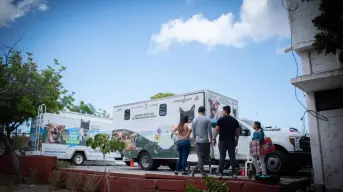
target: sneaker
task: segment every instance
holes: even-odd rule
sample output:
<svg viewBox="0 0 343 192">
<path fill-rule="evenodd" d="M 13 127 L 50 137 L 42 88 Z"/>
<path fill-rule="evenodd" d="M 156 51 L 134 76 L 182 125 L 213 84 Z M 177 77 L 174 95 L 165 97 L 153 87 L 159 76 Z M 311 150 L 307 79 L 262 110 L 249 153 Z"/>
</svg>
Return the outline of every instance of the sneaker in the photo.
<svg viewBox="0 0 343 192">
<path fill-rule="evenodd" d="M 233 178 L 237 178 L 237 174 L 233 174 Z"/>
<path fill-rule="evenodd" d="M 206 177 L 209 176 L 205 173 L 201 173 L 201 177 Z"/>
<path fill-rule="evenodd" d="M 224 174 L 223 173 L 219 173 L 218 172 L 217 177 L 220 178 L 224 177 Z"/>
<path fill-rule="evenodd" d="M 174 174 L 177 175 L 178 175 L 178 172 L 175 171 Z"/>
<path fill-rule="evenodd" d="M 188 172 L 186 171 L 184 171 L 180 174 L 184 175 L 188 175 Z"/>
<path fill-rule="evenodd" d="M 195 173 L 195 168 L 193 168 L 191 172 L 192 177 L 194 177 Z"/>
</svg>

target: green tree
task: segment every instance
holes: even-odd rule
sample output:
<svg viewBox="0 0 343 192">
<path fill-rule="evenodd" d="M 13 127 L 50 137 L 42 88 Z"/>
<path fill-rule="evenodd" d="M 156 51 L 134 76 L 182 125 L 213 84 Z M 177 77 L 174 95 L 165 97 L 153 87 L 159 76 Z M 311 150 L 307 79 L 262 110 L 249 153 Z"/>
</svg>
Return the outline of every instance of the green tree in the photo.
<svg viewBox="0 0 343 192">
<path fill-rule="evenodd" d="M 69 109 L 70 111 L 75 112 L 81 113 L 84 114 L 88 114 L 100 117 L 109 118 L 110 116 L 107 112 L 106 110 L 100 109 L 96 109 L 96 108 L 93 104 L 89 103 L 87 104 L 83 101 L 79 101 L 81 102 L 77 105 L 78 104 L 73 104 Z"/>
<path fill-rule="evenodd" d="M 321 11 L 320 15 L 319 15 L 312 20 L 313 24 L 317 28 L 318 32 L 315 36 L 315 40 L 313 46 L 319 54 L 325 50 L 325 54 L 336 54 L 337 50 L 343 50 L 343 0 L 322 0 L 320 4 L 319 9 Z M 340 60 L 343 60 L 341 57 Z M 343 58 L 343 54 L 342 55 Z"/>
<path fill-rule="evenodd" d="M 17 177 L 16 182 L 22 182 L 22 177 L 19 166 L 19 162 L 10 141 L 11 133 L 19 127 L 23 123 L 36 116 L 39 105 L 44 104 L 46 105 L 47 112 L 56 113 L 67 108 L 69 108 L 74 101 L 73 97 L 74 93 L 69 93 L 63 86 L 61 81 L 62 77 L 62 73 L 67 68 L 59 64 L 58 60 L 54 59 L 54 65 L 52 66 L 48 65 L 45 69 L 40 70 L 35 62 L 34 62 L 32 53 L 23 54 L 19 51 L 14 51 L 14 47 L 18 41 L 6 52 L 3 50 L 4 55 L 0 59 L 0 110 L 1 114 L 0 119 L 0 143 L 5 144 L 5 153 L 12 155 L 13 163 Z"/>
<path fill-rule="evenodd" d="M 26 60 L 21 52 L 15 51 L 8 57 L 8 61 L 4 63 L 2 59 L 0 60 L 1 64 L 1 74 L 2 78 L 0 84 L 0 89 L 3 90 L 2 97 L 0 104 L 0 110 L 2 114 L 0 117 L 0 126 L 4 128 L 8 138 L 10 138 L 11 133 L 19 127 L 23 123 L 36 116 L 39 105 L 44 104 L 46 105 L 47 112 L 53 113 L 57 113 L 60 111 L 71 107 L 74 100 L 73 96 L 75 92 L 69 93 L 63 86 L 61 79 L 63 78 L 62 74 L 67 68 L 61 65 L 60 65 L 57 59 L 54 59 L 54 65 L 52 66 L 48 65 L 46 69 L 39 70 L 37 65 L 34 61 L 31 53 L 26 53 Z"/>
<path fill-rule="evenodd" d="M 114 152 L 121 152 L 123 151 L 125 147 L 125 143 L 115 138 L 110 139 L 109 135 L 107 134 L 96 134 L 93 139 L 92 137 L 91 137 L 87 139 L 86 144 L 88 146 L 95 150 L 99 150 L 103 153 L 103 157 L 105 161 L 105 156 L 107 153 Z M 106 179 L 107 184 L 109 189 L 108 175 L 106 169 L 106 163 L 104 163 L 104 168 Z"/>
<path fill-rule="evenodd" d="M 90 104 L 87 104 L 83 101 L 79 101 L 81 102 L 77 105 L 78 104 L 72 104 L 74 105 L 70 107 L 69 110 L 73 112 L 76 112 L 84 114 L 96 115 L 97 110 L 96 109 L 93 105 L 89 103 Z"/>
<path fill-rule="evenodd" d="M 158 93 L 150 97 L 150 99 L 153 99 L 151 100 L 156 99 L 167 97 L 173 96 L 176 94 L 172 93 Z"/>
</svg>

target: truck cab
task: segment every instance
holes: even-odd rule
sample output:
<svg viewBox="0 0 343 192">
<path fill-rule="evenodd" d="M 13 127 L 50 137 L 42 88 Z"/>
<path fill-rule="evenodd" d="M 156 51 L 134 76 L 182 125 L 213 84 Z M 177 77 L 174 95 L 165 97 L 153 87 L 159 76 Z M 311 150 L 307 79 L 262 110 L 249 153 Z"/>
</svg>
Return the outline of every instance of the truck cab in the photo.
<svg viewBox="0 0 343 192">
<path fill-rule="evenodd" d="M 264 129 L 265 136 L 271 138 L 276 149 L 273 153 L 267 154 L 265 160 L 267 171 L 270 173 L 279 173 L 285 170 L 296 171 L 302 168 L 307 165 L 311 164 L 311 154 L 310 152 L 309 141 L 307 146 L 301 144 L 305 142 L 303 142 L 306 138 L 305 134 L 295 131 L 287 129 L 281 129 L 269 130 L 265 128 Z M 247 157 L 247 154 L 249 154 L 249 144 L 251 140 L 252 134 L 254 132 L 253 125 L 253 121 L 248 119 L 238 119 L 241 129 L 241 133 L 238 144 L 237 149 L 237 153 L 236 157 L 238 161 L 246 161 Z M 217 159 L 219 152 L 217 147 L 214 151 L 214 157 Z"/>
</svg>

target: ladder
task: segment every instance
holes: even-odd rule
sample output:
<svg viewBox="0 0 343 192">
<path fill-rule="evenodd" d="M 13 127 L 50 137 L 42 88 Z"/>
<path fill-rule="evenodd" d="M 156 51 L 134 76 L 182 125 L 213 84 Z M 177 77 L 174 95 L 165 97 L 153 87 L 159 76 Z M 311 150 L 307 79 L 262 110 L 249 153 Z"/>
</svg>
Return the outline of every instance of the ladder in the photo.
<svg viewBox="0 0 343 192">
<path fill-rule="evenodd" d="M 35 138 L 34 145 L 34 149 L 38 151 L 40 150 L 40 130 L 44 125 L 43 126 L 44 120 L 44 116 L 46 112 L 46 106 L 47 105 L 43 104 L 38 107 L 38 111 L 36 121 Z"/>
</svg>

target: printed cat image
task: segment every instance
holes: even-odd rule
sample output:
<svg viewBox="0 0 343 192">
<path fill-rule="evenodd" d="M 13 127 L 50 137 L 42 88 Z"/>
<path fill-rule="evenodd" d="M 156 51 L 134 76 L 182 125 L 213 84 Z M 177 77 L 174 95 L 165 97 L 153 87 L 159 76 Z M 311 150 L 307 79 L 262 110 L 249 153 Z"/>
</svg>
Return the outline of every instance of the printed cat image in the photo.
<svg viewBox="0 0 343 192">
<path fill-rule="evenodd" d="M 179 118 L 180 122 L 181 122 L 185 116 L 188 116 L 190 124 L 194 118 L 195 114 L 195 105 L 193 105 L 190 110 L 186 111 L 184 111 L 181 107 L 179 108 L 180 112 L 180 120 Z M 171 139 L 176 140 L 176 136 L 172 133 L 171 135 Z"/>
<path fill-rule="evenodd" d="M 184 111 L 181 107 L 179 108 L 180 112 L 180 121 L 186 116 L 188 116 L 189 120 L 189 122 L 192 122 L 193 118 L 194 120 L 195 112 L 195 105 L 193 105 L 190 110 L 186 111 Z"/>
<path fill-rule="evenodd" d="M 79 145 L 86 145 L 86 139 L 88 138 L 89 134 L 90 121 L 84 121 L 82 118 L 81 121 L 80 127 L 78 141 L 79 139 Z"/>
</svg>

